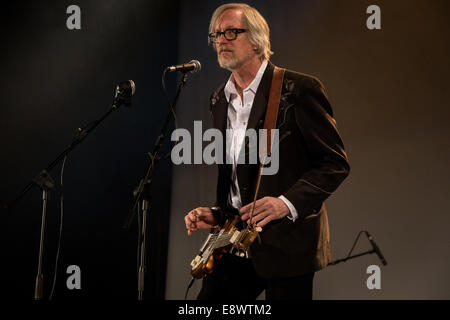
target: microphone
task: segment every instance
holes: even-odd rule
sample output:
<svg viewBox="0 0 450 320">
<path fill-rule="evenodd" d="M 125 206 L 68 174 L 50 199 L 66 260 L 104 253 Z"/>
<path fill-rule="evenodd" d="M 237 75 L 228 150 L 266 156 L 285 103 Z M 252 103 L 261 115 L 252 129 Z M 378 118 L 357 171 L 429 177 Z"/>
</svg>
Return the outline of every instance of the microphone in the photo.
<svg viewBox="0 0 450 320">
<path fill-rule="evenodd" d="M 375 242 L 372 236 L 366 231 L 364 231 L 373 248 L 373 249 L 381 261 L 383 265 L 387 265 L 387 262 L 384 257 L 379 248 Z"/>
<path fill-rule="evenodd" d="M 116 85 L 116 97 L 121 96 L 119 97 L 126 98 L 130 98 L 135 92 L 135 84 L 133 80 L 126 80 L 128 81 L 123 81 Z"/>
<path fill-rule="evenodd" d="M 135 84 L 133 80 L 127 80 L 121 82 L 116 85 L 115 96 L 114 100 L 113 107 L 116 108 L 120 105 L 123 104 L 128 107 L 131 106 L 131 97 L 134 95 L 136 88 Z"/>
<path fill-rule="evenodd" d="M 171 72 L 179 71 L 184 73 L 188 72 L 195 73 L 201 70 L 201 63 L 197 60 L 192 60 L 188 63 L 178 65 L 170 66 L 166 68 L 166 71 Z"/>
</svg>

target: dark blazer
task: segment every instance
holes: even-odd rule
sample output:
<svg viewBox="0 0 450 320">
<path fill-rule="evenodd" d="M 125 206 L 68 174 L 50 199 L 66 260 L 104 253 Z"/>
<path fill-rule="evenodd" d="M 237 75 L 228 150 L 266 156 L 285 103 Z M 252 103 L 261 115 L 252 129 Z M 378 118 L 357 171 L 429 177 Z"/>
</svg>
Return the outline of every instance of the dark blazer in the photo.
<svg viewBox="0 0 450 320">
<path fill-rule="evenodd" d="M 330 238 L 326 208 L 324 202 L 336 189 L 347 176 L 350 169 L 342 141 L 339 135 L 331 107 L 322 84 L 318 79 L 308 75 L 286 70 L 282 87 L 277 124 L 279 131 L 279 169 L 277 174 L 262 176 L 258 198 L 269 196 L 277 197 L 283 195 L 293 204 L 299 214 L 299 218 L 294 222 L 286 218 L 273 221 L 266 225 L 261 233 L 261 245 L 256 240 L 250 250 L 255 269 L 259 275 L 265 278 L 279 278 L 295 276 L 319 270 L 325 267 L 331 261 Z M 256 93 L 248 123 L 247 128 L 262 129 L 269 95 L 274 66 L 269 62 Z M 258 164 L 238 164 L 237 169 L 238 182 L 243 205 L 250 203 L 253 199 L 258 168 Z M 227 209 L 220 211 L 219 217 L 222 223 L 232 211 L 228 206 L 228 201 L 231 179 L 231 165 L 219 164 L 216 206 Z M 222 86 L 211 95 L 210 103 L 214 127 L 221 130 L 224 137 L 227 124 L 227 103 Z M 248 154 L 248 140 L 245 145 Z"/>
</svg>

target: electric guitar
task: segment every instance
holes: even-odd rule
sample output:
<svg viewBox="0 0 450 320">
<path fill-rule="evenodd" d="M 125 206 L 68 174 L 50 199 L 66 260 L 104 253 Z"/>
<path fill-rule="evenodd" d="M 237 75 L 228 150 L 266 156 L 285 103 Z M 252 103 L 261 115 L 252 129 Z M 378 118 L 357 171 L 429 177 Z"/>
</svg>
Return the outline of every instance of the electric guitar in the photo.
<svg viewBox="0 0 450 320">
<path fill-rule="evenodd" d="M 198 255 L 191 261 L 191 274 L 193 278 L 200 279 L 213 272 L 215 262 L 221 258 L 226 252 L 233 252 L 237 255 L 243 257 L 251 245 L 257 237 L 260 238 L 258 233 L 262 231 L 261 227 L 251 226 L 239 231 L 236 227 L 237 222 L 239 222 L 240 216 L 236 216 L 232 219 L 227 221 L 222 228 L 218 227 L 212 228 L 207 238 L 202 246 Z"/>
</svg>

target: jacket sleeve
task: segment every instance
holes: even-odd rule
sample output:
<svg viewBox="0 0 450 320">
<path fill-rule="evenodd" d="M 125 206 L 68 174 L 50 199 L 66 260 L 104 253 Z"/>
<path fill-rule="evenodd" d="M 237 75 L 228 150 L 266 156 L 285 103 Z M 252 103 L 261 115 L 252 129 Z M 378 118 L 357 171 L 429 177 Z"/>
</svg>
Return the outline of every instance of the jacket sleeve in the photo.
<svg viewBox="0 0 450 320">
<path fill-rule="evenodd" d="M 337 188 L 347 176 L 349 174 L 350 168 L 344 146 L 338 131 L 331 107 L 328 100 L 323 85 L 317 80 L 311 77 L 311 83 L 298 94 L 297 99 L 297 104 L 295 108 L 295 119 L 306 144 L 311 165 L 309 170 L 303 173 L 296 183 L 283 194 L 295 206 L 301 219 L 320 210 L 322 204 Z"/>
</svg>

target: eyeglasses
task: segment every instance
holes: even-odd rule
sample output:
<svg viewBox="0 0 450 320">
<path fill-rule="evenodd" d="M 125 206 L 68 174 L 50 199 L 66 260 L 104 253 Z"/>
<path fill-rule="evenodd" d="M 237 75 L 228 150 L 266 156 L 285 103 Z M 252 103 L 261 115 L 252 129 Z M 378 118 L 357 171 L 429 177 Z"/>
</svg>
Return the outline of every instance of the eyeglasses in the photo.
<svg viewBox="0 0 450 320">
<path fill-rule="evenodd" d="M 235 40 L 236 39 L 238 34 L 243 33 L 247 31 L 247 29 L 231 28 L 226 30 L 222 32 L 216 32 L 208 34 L 209 40 L 213 43 L 219 42 L 218 41 L 221 35 L 224 35 L 225 39 L 229 41 Z"/>
</svg>

